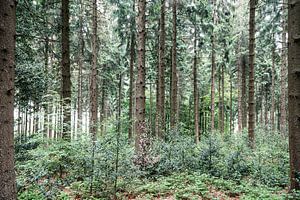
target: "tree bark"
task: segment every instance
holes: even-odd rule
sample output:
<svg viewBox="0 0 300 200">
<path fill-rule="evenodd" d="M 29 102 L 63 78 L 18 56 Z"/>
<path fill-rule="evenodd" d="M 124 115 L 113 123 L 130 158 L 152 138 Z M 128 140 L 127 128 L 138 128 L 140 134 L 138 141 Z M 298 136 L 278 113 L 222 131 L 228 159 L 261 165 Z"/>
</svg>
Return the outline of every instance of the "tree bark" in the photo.
<svg viewBox="0 0 300 200">
<path fill-rule="evenodd" d="M 244 55 L 242 58 L 241 72 L 242 86 L 242 128 L 243 130 L 247 128 L 247 98 L 246 91 L 247 93 L 246 80 L 246 58 Z"/>
<path fill-rule="evenodd" d="M 13 128 L 14 120 L 14 89 L 15 67 L 15 48 L 16 26 L 16 1 L 12 0 L 0 0 L 0 22 L 1 20 L 0 27 L 0 116 L 1 114 L 0 121 L 0 199 L 7 200 L 13 200 L 17 199 L 16 190 L 16 180 L 14 166 L 14 126 Z"/>
<path fill-rule="evenodd" d="M 254 87 L 255 79 L 255 65 L 254 67 L 255 61 L 255 16 L 256 4 L 256 0 L 250 0 L 250 6 L 249 27 L 249 96 L 248 105 L 249 111 L 248 116 L 249 114 L 248 124 L 248 128 L 249 146 L 254 149 L 255 125 L 255 102 L 254 95 L 255 91 Z"/>
<path fill-rule="evenodd" d="M 145 106 L 145 99 L 146 101 L 145 92 L 145 44 L 146 30 L 145 25 L 146 21 L 146 17 L 145 13 L 146 9 L 146 0 L 138 0 L 138 11 L 137 24 L 138 34 L 137 41 L 138 57 L 137 61 L 138 67 L 138 74 L 136 86 L 136 114 L 135 118 L 136 134 L 136 140 L 135 145 L 136 151 L 140 150 L 141 141 L 140 140 L 145 133 L 146 135 Z"/>
<path fill-rule="evenodd" d="M 90 130 L 92 138 L 93 142 L 94 141 L 96 140 L 97 128 L 97 111 L 98 107 L 97 82 L 97 54 L 98 50 L 97 43 L 97 0 L 93 0 L 93 20 L 92 24 L 93 28 L 92 39 L 92 65 L 91 76 L 90 93 L 91 97 L 90 98 Z"/>
<path fill-rule="evenodd" d="M 198 144 L 200 139 L 199 136 L 200 136 L 199 123 L 199 99 L 198 88 L 197 69 L 197 36 L 196 23 L 195 21 L 194 30 L 194 54 L 193 73 L 193 85 L 194 91 L 193 89 L 194 103 L 194 130 L 195 140 L 196 144 Z"/>
<path fill-rule="evenodd" d="M 300 75 L 300 24 L 300 0 L 289 0 L 288 3 L 288 39 L 289 43 L 288 48 L 288 93 L 289 129 L 289 139 L 290 147 L 289 145 L 290 161 L 290 177 L 291 185 L 290 189 L 300 190 L 300 184 L 299 180 L 300 176 Z"/>
<path fill-rule="evenodd" d="M 242 60 L 240 55 L 237 59 L 237 74 L 238 90 L 238 132 L 240 133 L 242 130 L 242 113 L 243 115 L 242 110 L 242 75 L 241 77 L 242 71 L 241 73 L 242 66 L 242 62 L 241 62 Z M 238 50 L 240 50 L 240 46 L 239 45 Z"/>
<path fill-rule="evenodd" d="M 165 30 L 165 0 L 161 0 L 161 6 L 160 27 L 159 48 L 159 54 L 158 75 L 157 89 L 156 102 L 156 117 L 155 132 L 158 138 L 163 138 L 164 134 L 165 126 L 165 39 L 166 35 Z"/>
<path fill-rule="evenodd" d="M 281 76 L 280 85 L 281 89 L 280 102 L 280 131 L 284 136 L 286 133 L 287 128 L 286 123 L 287 116 L 286 111 L 286 103 L 287 105 L 286 97 L 287 89 L 286 85 L 287 73 L 287 57 L 286 52 L 287 54 L 286 35 L 287 28 L 286 23 L 286 11 L 287 5 L 286 7 L 287 1 L 288 0 L 282 0 L 282 29 L 283 27 L 282 36 L 282 42 L 281 61 Z"/>
<path fill-rule="evenodd" d="M 133 114 L 134 102 L 134 87 L 133 89 L 134 81 L 134 71 L 135 53 L 135 19 L 133 14 L 131 22 L 131 32 L 130 51 L 130 77 L 129 96 L 129 120 L 128 137 L 129 141 L 131 141 L 133 137 L 133 133 L 134 127 L 133 129 L 134 124 L 133 120 L 134 118 Z M 134 13 L 135 11 L 135 0 L 133 0 L 133 4 L 132 7 Z"/>
<path fill-rule="evenodd" d="M 214 27 L 212 31 L 211 42 L 211 49 L 212 47 L 211 60 L 212 63 L 211 68 L 211 132 L 213 132 L 215 128 L 214 122 L 215 120 L 215 83 L 215 73 L 216 65 L 215 48 L 215 44 Z M 213 23 L 215 26 L 216 22 L 216 1 L 214 0 L 212 1 L 213 11 Z"/>
<path fill-rule="evenodd" d="M 276 47 L 274 34 L 273 33 L 274 45 L 272 49 L 272 78 L 271 95 L 271 109 L 270 118 L 271 124 L 271 128 L 274 132 L 275 128 L 275 115 L 274 117 L 275 113 L 275 53 Z"/>
<path fill-rule="evenodd" d="M 69 24 L 69 0 L 62 0 L 62 94 L 63 116 L 63 129 L 62 138 L 65 140 L 70 141 L 71 139 L 71 86 L 70 57 Z"/>
<path fill-rule="evenodd" d="M 178 92 L 178 86 L 177 67 L 177 0 L 173 0 L 172 11 L 173 18 L 172 21 L 173 26 L 172 39 L 172 58 L 171 87 L 171 99 L 170 118 L 170 127 L 171 129 L 175 129 L 177 124 L 177 118 L 178 118 L 177 114 L 178 112 L 177 113 L 178 96 L 177 98 Z"/>
<path fill-rule="evenodd" d="M 83 66 L 84 52 L 84 48 L 83 29 L 83 5 L 82 0 L 80 0 L 80 8 L 79 27 L 79 51 L 78 68 L 79 66 L 78 75 L 78 86 L 77 113 L 77 134 L 82 132 L 82 112 L 83 114 L 82 108 L 83 102 L 82 95 L 83 75 L 82 70 L 83 72 Z"/>
</svg>

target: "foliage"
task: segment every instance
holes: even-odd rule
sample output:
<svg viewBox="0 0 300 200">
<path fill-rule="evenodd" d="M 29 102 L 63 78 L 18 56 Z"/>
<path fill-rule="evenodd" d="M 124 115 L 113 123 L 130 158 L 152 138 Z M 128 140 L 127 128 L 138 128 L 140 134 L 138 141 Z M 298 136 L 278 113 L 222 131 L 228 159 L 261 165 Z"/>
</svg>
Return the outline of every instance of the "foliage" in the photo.
<svg viewBox="0 0 300 200">
<path fill-rule="evenodd" d="M 288 161 L 287 140 L 279 135 L 259 130 L 257 137 L 256 149 L 252 150 L 248 148 L 246 135 L 227 135 L 222 137 L 217 134 L 203 136 L 200 144 L 196 145 L 191 137 L 182 135 L 174 132 L 168 134 L 165 141 L 151 139 L 151 147 L 146 152 L 157 159 L 155 163 L 141 168 L 134 164 L 134 150 L 122 133 L 117 143 L 118 134 L 111 132 L 98 140 L 95 147 L 94 166 L 92 164 L 92 151 L 90 138 L 82 136 L 68 144 L 61 141 L 53 142 L 34 137 L 21 145 L 17 143 L 16 148 L 18 186 L 19 196 L 25 199 L 31 195 L 41 195 L 45 198 L 58 198 L 62 191 L 70 190 L 68 195 L 90 197 L 91 176 L 93 172 L 93 197 L 98 198 L 111 197 L 117 192 L 119 196 L 124 191 L 133 190 L 137 194 L 165 195 L 172 194 L 179 198 L 194 199 L 188 194 L 195 194 L 203 196 L 211 192 L 207 184 L 212 185 L 215 189 L 238 195 L 246 195 L 248 199 L 263 198 L 270 199 L 274 197 L 274 193 L 269 187 L 277 191 L 283 190 L 288 184 Z M 113 189 L 117 183 L 117 190 Z M 154 183 L 160 180 L 160 184 Z M 119 160 L 116 162 L 117 154 Z M 191 185 L 186 188 L 186 184 Z"/>
</svg>

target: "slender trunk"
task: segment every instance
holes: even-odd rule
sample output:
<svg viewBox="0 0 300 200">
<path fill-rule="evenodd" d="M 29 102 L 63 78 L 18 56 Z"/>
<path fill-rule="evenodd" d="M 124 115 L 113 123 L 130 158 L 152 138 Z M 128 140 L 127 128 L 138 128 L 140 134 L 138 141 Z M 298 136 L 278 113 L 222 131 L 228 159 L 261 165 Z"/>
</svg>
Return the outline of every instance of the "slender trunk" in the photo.
<svg viewBox="0 0 300 200">
<path fill-rule="evenodd" d="M 241 62 L 242 61 L 240 55 L 237 59 L 237 75 L 238 91 L 238 132 L 240 133 L 242 130 L 242 78 L 241 73 L 242 75 L 241 71 L 242 67 Z M 240 46 L 239 45 L 238 50 L 240 50 Z"/>
<path fill-rule="evenodd" d="M 146 101 L 145 92 L 145 47 L 146 29 L 145 25 L 146 21 L 146 13 L 145 15 L 146 7 L 146 0 L 138 0 L 138 12 L 137 23 L 138 35 L 137 39 L 138 59 L 137 61 L 138 65 L 138 74 L 136 86 L 136 114 L 135 119 L 136 125 L 135 123 L 136 129 L 136 141 L 135 145 L 136 151 L 142 150 L 140 145 L 142 145 L 140 139 L 143 138 L 146 133 L 145 108 L 145 99 Z"/>
<path fill-rule="evenodd" d="M 12 0 L 0 0 L 0 19 L 1 23 L 0 27 L 1 31 L 0 36 L 0 111 L 1 115 L 0 120 L 0 199 L 7 200 L 17 200 L 16 189 L 16 179 L 14 167 L 14 95 L 15 62 L 15 49 L 16 27 L 16 1 Z"/>
<path fill-rule="evenodd" d="M 213 132 L 215 128 L 214 122 L 215 120 L 215 83 L 215 73 L 216 65 L 215 48 L 215 42 L 214 29 L 213 27 L 211 38 L 211 46 L 212 50 L 211 55 L 211 92 L 211 132 Z M 216 2 L 217 1 L 213 0 L 212 4 L 213 8 L 213 23 L 215 26 L 216 22 Z"/>
<path fill-rule="evenodd" d="M 270 118 L 271 124 L 271 128 L 274 132 L 275 128 L 275 116 L 274 118 L 275 112 L 275 49 L 276 51 L 275 41 L 274 42 L 274 46 L 272 50 L 272 78 L 271 95 L 271 109 Z M 273 36 L 274 40 L 275 40 L 274 33 Z"/>
<path fill-rule="evenodd" d="M 170 127 L 171 129 L 175 129 L 177 124 L 177 117 L 178 119 L 177 113 L 177 109 L 178 99 L 177 95 L 178 91 L 178 87 L 177 67 L 177 0 L 173 0 L 172 11 L 173 17 L 172 21 L 173 25 L 172 40 L 172 70 L 171 75 L 172 73 L 171 80 L 171 97 L 170 120 Z"/>
<path fill-rule="evenodd" d="M 122 108 L 122 74 L 119 74 L 119 78 L 118 91 L 118 107 L 117 111 L 118 109 L 117 116 L 117 133 L 120 133 L 121 131 L 121 116 L 122 112 L 121 114 Z"/>
<path fill-rule="evenodd" d="M 264 100 L 265 98 L 264 107 L 265 107 L 264 114 L 265 129 L 266 129 L 267 131 L 269 122 L 268 119 L 268 110 L 269 112 L 268 105 L 268 90 L 266 85 L 265 88 L 265 96 Z"/>
<path fill-rule="evenodd" d="M 90 107 L 91 105 L 90 112 L 90 131 L 92 136 L 92 140 L 95 141 L 96 140 L 97 128 L 97 110 L 98 106 L 97 99 L 97 56 L 98 49 L 97 44 L 97 0 L 93 0 L 93 20 L 92 25 L 93 23 L 92 43 L 92 65 L 91 76 L 90 93 L 91 97 L 90 98 Z"/>
<path fill-rule="evenodd" d="M 63 116 L 63 127 L 62 138 L 65 140 L 70 141 L 71 139 L 71 85 L 71 76 L 70 61 L 70 57 L 69 24 L 69 0 L 62 0 L 62 54 L 62 94 Z"/>
<path fill-rule="evenodd" d="M 285 135 L 287 130 L 286 122 L 287 116 L 286 112 L 286 108 L 287 100 L 286 102 L 287 96 L 286 98 L 287 89 L 286 85 L 287 77 L 287 53 L 286 34 L 287 30 L 286 19 L 286 11 L 287 5 L 286 7 L 287 1 L 288 0 L 282 0 L 282 29 L 283 27 L 282 36 L 282 42 L 281 61 L 281 76 L 280 85 L 281 89 L 280 102 L 280 130 L 283 135 Z"/>
<path fill-rule="evenodd" d="M 135 19 L 133 14 L 131 21 L 131 32 L 130 51 L 130 77 L 129 96 L 129 120 L 128 137 L 129 141 L 131 141 L 133 137 L 134 123 L 133 119 L 134 119 L 133 111 L 134 107 L 134 87 L 133 89 L 134 81 L 134 71 L 135 53 Z M 133 0 L 132 10 L 135 12 L 135 0 Z"/>
<path fill-rule="evenodd" d="M 232 77 L 232 73 L 230 70 L 230 126 L 229 131 L 230 129 L 230 134 L 232 134 L 234 129 L 234 126 L 233 121 L 234 123 L 233 114 L 233 82 Z"/>
<path fill-rule="evenodd" d="M 300 75 L 300 36 L 300 0 L 289 0 L 288 3 L 288 41 L 288 96 L 289 105 L 288 103 L 289 113 L 289 137 L 290 169 L 290 177 L 291 185 L 290 189 L 300 190 L 299 174 L 300 172 Z"/>
<path fill-rule="evenodd" d="M 193 88 L 194 88 L 193 92 L 194 100 L 194 127 L 195 141 L 197 145 L 199 142 L 199 135 L 200 137 L 199 130 L 199 101 L 198 88 L 197 71 L 197 35 L 196 24 L 194 27 L 194 55 L 193 72 Z"/>
<path fill-rule="evenodd" d="M 158 138 L 163 138 L 165 127 L 165 39 L 166 35 L 165 30 L 165 0 L 161 0 L 161 6 L 160 25 L 159 46 L 159 54 L 158 75 L 157 87 L 156 106 L 156 119 L 155 132 Z"/>
<path fill-rule="evenodd" d="M 224 65 L 223 63 L 221 70 L 221 77 L 222 75 L 221 82 L 221 133 L 224 134 L 224 126 L 225 122 L 223 121 L 225 121 L 224 110 L 224 76 L 225 74 Z"/>
<path fill-rule="evenodd" d="M 102 92 L 101 107 L 100 124 L 100 129 L 101 135 L 104 135 L 105 131 L 105 127 L 106 111 L 106 86 L 105 82 L 106 82 L 105 78 L 103 78 L 102 83 Z M 104 69 L 105 71 L 105 67 L 104 65 Z"/>
<path fill-rule="evenodd" d="M 254 96 L 255 90 L 254 86 L 255 80 L 255 66 L 254 68 L 255 62 L 255 16 L 256 4 L 256 0 L 250 0 L 250 6 L 249 27 L 249 96 L 248 105 L 249 111 L 248 116 L 249 114 L 248 124 L 248 128 L 249 144 L 251 148 L 254 148 L 254 140 L 255 134 L 254 136 L 255 126 L 255 100 Z"/>
<path fill-rule="evenodd" d="M 247 92 L 246 83 L 246 58 L 244 55 L 242 58 L 242 66 L 241 64 L 242 70 L 240 71 L 242 71 L 241 75 L 242 81 L 242 128 L 243 130 L 247 128 L 247 99 L 246 90 Z"/>
<path fill-rule="evenodd" d="M 83 102 L 82 95 L 82 91 L 83 79 L 82 77 L 84 52 L 84 48 L 83 29 L 83 16 L 82 18 L 83 10 L 83 5 L 82 0 L 80 0 L 80 8 L 79 27 L 79 44 L 80 42 L 79 51 L 79 56 L 78 65 L 79 69 L 78 74 L 78 90 L 77 109 L 77 134 L 82 132 L 82 106 Z"/>
</svg>

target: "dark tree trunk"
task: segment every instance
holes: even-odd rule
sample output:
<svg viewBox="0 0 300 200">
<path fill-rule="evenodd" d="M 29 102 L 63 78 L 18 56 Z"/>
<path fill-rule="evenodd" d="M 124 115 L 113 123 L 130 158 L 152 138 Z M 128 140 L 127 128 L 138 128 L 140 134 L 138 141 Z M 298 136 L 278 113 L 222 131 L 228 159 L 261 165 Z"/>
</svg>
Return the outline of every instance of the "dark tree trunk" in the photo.
<svg viewBox="0 0 300 200">
<path fill-rule="evenodd" d="M 215 117 L 215 80 L 215 73 L 216 65 L 215 48 L 215 41 L 214 30 L 212 31 L 211 42 L 211 46 L 212 50 L 211 55 L 211 63 L 212 61 L 211 70 L 211 132 L 213 132 L 215 128 L 215 123 L 214 125 Z M 213 23 L 215 26 L 216 22 L 216 4 L 215 0 L 212 1 L 213 11 Z"/>
<path fill-rule="evenodd" d="M 177 115 L 178 94 L 178 88 L 177 59 L 177 21 L 177 0 L 173 0 L 172 11 L 173 17 L 172 21 L 173 25 L 172 40 L 172 58 L 171 87 L 171 97 L 170 102 L 171 100 L 170 121 L 170 128 L 172 129 L 176 128 L 177 120 L 178 116 Z"/>
<path fill-rule="evenodd" d="M 130 72 L 130 77 L 129 96 L 129 120 L 128 137 L 129 141 L 131 141 L 133 137 L 134 123 L 133 124 L 134 115 L 133 117 L 134 99 L 134 87 L 133 89 L 134 81 L 134 71 L 135 53 L 135 20 L 134 16 L 132 16 L 131 23 L 131 32 L 130 51 Z M 135 0 L 133 0 L 133 4 L 132 7 L 134 13 L 135 11 Z"/>
<path fill-rule="evenodd" d="M 250 6 L 249 27 L 249 96 L 248 105 L 249 111 L 248 116 L 249 114 L 248 125 L 248 130 L 249 144 L 251 148 L 254 148 L 254 140 L 255 134 L 254 136 L 255 126 L 255 101 L 254 96 L 255 90 L 254 86 L 255 80 L 255 66 L 254 68 L 255 60 L 255 16 L 256 4 L 256 0 L 250 0 Z"/>
<path fill-rule="evenodd" d="M 69 0 L 62 0 L 62 94 L 63 116 L 63 129 L 62 138 L 65 140 L 70 141 L 71 139 L 71 85 L 70 59 L 69 28 Z"/>
<path fill-rule="evenodd" d="M 138 0 L 138 9 L 137 24 L 138 34 L 137 41 L 138 57 L 137 61 L 138 67 L 138 74 L 136 86 L 136 113 L 135 119 L 136 125 L 136 140 L 135 145 L 136 151 L 140 150 L 141 141 L 140 140 L 146 133 L 145 109 L 145 99 L 146 101 L 145 92 L 145 45 L 146 29 L 145 25 L 146 21 L 146 17 L 145 13 L 146 9 L 146 0 Z"/>
<path fill-rule="evenodd" d="M 244 55 L 242 58 L 241 72 L 242 86 L 242 128 L 243 130 L 247 128 L 247 98 L 246 91 L 247 93 L 246 82 L 246 58 Z"/>
<path fill-rule="evenodd" d="M 284 135 L 285 135 L 287 130 L 286 121 L 287 117 L 286 110 L 286 97 L 287 89 L 286 85 L 287 77 L 287 55 L 286 34 L 287 30 L 286 19 L 286 11 L 287 5 L 286 7 L 287 1 L 288 0 L 282 0 L 282 29 L 283 27 L 282 36 L 282 42 L 281 61 L 281 76 L 280 85 L 281 89 L 280 102 L 280 132 Z"/>
<path fill-rule="evenodd" d="M 194 91 L 193 89 L 194 103 L 194 130 L 195 140 L 196 144 L 198 144 L 200 139 L 199 136 L 200 136 L 199 123 L 199 99 L 198 88 L 197 69 L 197 34 L 196 23 L 194 26 L 194 54 L 193 73 L 193 85 Z"/>
<path fill-rule="evenodd" d="M 92 140 L 95 141 L 96 140 L 97 128 L 97 111 L 98 107 L 97 82 L 97 54 L 98 50 L 97 43 L 97 0 L 93 0 L 93 20 L 92 25 L 93 23 L 92 43 L 92 65 L 91 76 L 90 93 L 91 97 L 90 98 L 90 131 L 92 136 Z"/>
<path fill-rule="evenodd" d="M 300 190 L 300 184 L 299 180 L 300 176 L 300 75 L 300 36 L 300 0 L 289 0 L 288 3 L 288 39 L 289 43 L 288 50 L 288 100 L 289 102 L 288 106 L 289 110 L 289 137 L 290 169 L 290 177 L 291 185 L 290 189 Z"/>
<path fill-rule="evenodd" d="M 78 75 L 78 86 L 77 113 L 77 134 L 82 132 L 82 113 L 83 113 L 82 109 L 83 101 L 82 95 L 83 77 L 83 72 L 82 74 L 83 68 L 84 51 L 84 47 L 83 28 L 83 15 L 82 17 L 83 11 L 83 5 L 82 0 L 80 0 L 80 8 L 79 27 L 79 51 L 78 68 L 79 66 Z"/>
<path fill-rule="evenodd" d="M 1 115 L 0 120 L 0 200 L 13 200 L 17 199 L 16 190 L 16 180 L 14 166 L 14 126 L 13 128 L 14 120 L 14 88 L 15 66 L 15 48 L 16 26 L 16 1 L 12 0 L 0 0 L 0 48 L 0 111 Z"/>
<path fill-rule="evenodd" d="M 274 34 L 273 33 L 274 46 L 272 50 L 272 78 L 271 95 L 271 110 L 270 114 L 271 128 L 274 132 L 275 129 L 275 115 L 274 117 L 275 113 L 275 53 L 276 47 Z"/>
<path fill-rule="evenodd" d="M 165 39 L 166 35 L 165 30 L 165 0 L 161 0 L 161 6 L 160 27 L 159 48 L 159 54 L 158 75 L 157 87 L 156 104 L 156 120 L 155 131 L 156 135 L 160 138 L 163 138 L 165 127 L 165 75 Z"/>
</svg>

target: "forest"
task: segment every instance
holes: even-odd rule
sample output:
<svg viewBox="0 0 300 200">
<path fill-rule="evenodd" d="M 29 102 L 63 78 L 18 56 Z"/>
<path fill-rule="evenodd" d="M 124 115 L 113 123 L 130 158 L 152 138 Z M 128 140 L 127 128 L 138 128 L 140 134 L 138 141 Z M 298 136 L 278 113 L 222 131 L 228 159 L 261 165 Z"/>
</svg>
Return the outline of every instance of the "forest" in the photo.
<svg viewBox="0 0 300 200">
<path fill-rule="evenodd" d="M 300 199 L 300 0 L 70 0 L 0 0 L 0 200 L 110 200 L 254 200 L 259 199 L 273 200 Z"/>
</svg>

